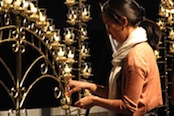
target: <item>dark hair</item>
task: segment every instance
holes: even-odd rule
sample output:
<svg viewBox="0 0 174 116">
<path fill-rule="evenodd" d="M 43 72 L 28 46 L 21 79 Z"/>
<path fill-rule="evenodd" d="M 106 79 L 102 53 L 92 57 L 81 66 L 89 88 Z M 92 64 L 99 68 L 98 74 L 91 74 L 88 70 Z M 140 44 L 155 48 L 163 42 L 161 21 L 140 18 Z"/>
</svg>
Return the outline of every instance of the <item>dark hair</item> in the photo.
<svg viewBox="0 0 174 116">
<path fill-rule="evenodd" d="M 153 49 L 156 50 L 158 46 L 159 41 L 161 37 L 160 29 L 156 23 L 150 20 L 147 20 L 145 17 L 145 9 L 141 6 L 134 0 L 108 0 L 108 1 L 104 3 L 102 11 L 103 12 L 110 18 L 114 20 L 117 23 L 122 23 L 121 21 L 121 17 L 123 16 L 127 17 L 129 24 L 130 25 L 135 27 L 138 26 L 142 26 L 147 32 L 147 34 L 148 42 Z"/>
<path fill-rule="evenodd" d="M 158 50 L 159 44 L 159 42 L 161 39 L 162 34 L 160 28 L 154 21 L 147 19 L 145 19 L 145 20 L 141 22 L 140 26 L 144 28 L 145 29 L 147 34 L 148 42 L 152 48 L 154 50 Z"/>
</svg>

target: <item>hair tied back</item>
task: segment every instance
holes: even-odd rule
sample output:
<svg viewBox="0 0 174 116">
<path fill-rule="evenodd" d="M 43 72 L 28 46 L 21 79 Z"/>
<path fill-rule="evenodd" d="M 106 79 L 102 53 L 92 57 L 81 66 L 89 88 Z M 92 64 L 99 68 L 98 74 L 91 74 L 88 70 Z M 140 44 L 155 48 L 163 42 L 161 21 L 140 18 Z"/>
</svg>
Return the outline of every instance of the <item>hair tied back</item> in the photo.
<svg viewBox="0 0 174 116">
<path fill-rule="evenodd" d="M 146 14 L 145 8 L 137 3 L 135 0 L 131 1 L 136 5 L 142 16 L 145 16 Z"/>
</svg>

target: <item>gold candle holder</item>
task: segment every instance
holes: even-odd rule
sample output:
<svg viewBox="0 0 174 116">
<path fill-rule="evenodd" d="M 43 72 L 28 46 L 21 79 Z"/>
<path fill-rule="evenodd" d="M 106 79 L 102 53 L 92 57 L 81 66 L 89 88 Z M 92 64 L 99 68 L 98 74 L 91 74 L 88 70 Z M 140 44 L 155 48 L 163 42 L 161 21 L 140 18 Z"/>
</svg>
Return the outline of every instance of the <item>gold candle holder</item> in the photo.
<svg viewBox="0 0 174 116">
<path fill-rule="evenodd" d="M 3 5 L 11 5 L 13 1 L 14 0 L 3 0 L 1 1 L 5 4 Z"/>
<path fill-rule="evenodd" d="M 76 4 L 77 4 L 76 0 L 66 0 L 65 4 L 70 7 L 71 7 Z"/>
<path fill-rule="evenodd" d="M 35 3 L 29 2 L 29 9 L 27 10 L 27 14 L 30 15 L 34 13 L 37 13 L 37 9 L 34 4 Z"/>
<path fill-rule="evenodd" d="M 174 43 L 171 43 L 170 46 L 170 52 L 174 54 Z"/>
<path fill-rule="evenodd" d="M 85 27 L 81 27 L 80 30 L 80 37 L 83 42 L 85 40 L 88 39 L 88 35 L 87 31 Z"/>
<path fill-rule="evenodd" d="M 20 14 L 20 13 L 22 9 L 21 5 L 22 3 L 22 1 L 20 0 L 15 0 L 13 3 L 13 7 L 12 12 L 15 14 Z"/>
<path fill-rule="evenodd" d="M 84 43 L 86 44 L 81 45 L 80 53 L 83 59 L 84 57 L 84 59 L 89 56 L 89 54 L 88 43 Z"/>
<path fill-rule="evenodd" d="M 169 36 L 168 37 L 172 40 L 174 40 L 174 29 L 171 29 L 169 33 Z"/>
<path fill-rule="evenodd" d="M 74 28 L 65 28 L 64 37 L 64 43 L 65 43 L 69 45 L 73 44 L 75 42 L 74 38 L 75 40 Z"/>
<path fill-rule="evenodd" d="M 46 9 L 44 8 L 40 8 L 39 11 L 39 17 L 37 21 L 36 20 L 36 25 L 38 28 L 42 28 L 46 26 L 47 22 L 46 21 L 47 18 L 46 13 Z"/>
<path fill-rule="evenodd" d="M 67 58 L 66 62 L 69 63 L 74 63 L 76 61 L 74 60 L 75 54 L 75 47 L 71 47 L 73 46 L 67 48 Z"/>
<path fill-rule="evenodd" d="M 81 20 L 84 22 L 88 22 L 90 19 L 90 14 L 91 16 L 90 11 L 90 7 L 92 6 L 88 5 L 83 5 L 81 13 Z"/>
<path fill-rule="evenodd" d="M 53 41 L 52 45 L 55 49 L 56 48 L 60 45 L 61 38 L 60 33 L 60 29 L 55 29 L 54 33 L 53 34 Z"/>
<path fill-rule="evenodd" d="M 56 59 L 58 62 L 62 62 L 66 61 L 66 54 L 65 45 L 60 45 L 57 50 L 57 57 Z"/>
<path fill-rule="evenodd" d="M 90 77 L 92 72 L 91 63 L 89 62 L 83 62 L 82 64 L 81 73 L 82 71 L 82 76 L 85 78 L 89 78 Z"/>
<path fill-rule="evenodd" d="M 154 50 L 154 53 L 156 57 L 156 60 L 160 58 L 161 58 L 159 50 Z"/>
<path fill-rule="evenodd" d="M 72 64 L 70 63 L 64 62 L 62 68 L 62 74 L 63 72 L 62 76 L 63 74 L 63 79 L 66 81 L 70 79 L 70 77 L 71 79 L 73 75 L 71 74 L 72 72 Z"/>
<path fill-rule="evenodd" d="M 77 10 L 78 12 L 77 8 L 75 8 L 71 7 L 68 12 L 67 17 L 68 18 L 67 21 L 69 24 L 74 25 L 78 22 L 77 17 L 78 19 L 78 15 Z"/>
<path fill-rule="evenodd" d="M 160 20 L 157 22 L 157 25 L 161 28 L 159 29 L 164 30 L 166 28 L 165 25 L 164 21 Z"/>
</svg>

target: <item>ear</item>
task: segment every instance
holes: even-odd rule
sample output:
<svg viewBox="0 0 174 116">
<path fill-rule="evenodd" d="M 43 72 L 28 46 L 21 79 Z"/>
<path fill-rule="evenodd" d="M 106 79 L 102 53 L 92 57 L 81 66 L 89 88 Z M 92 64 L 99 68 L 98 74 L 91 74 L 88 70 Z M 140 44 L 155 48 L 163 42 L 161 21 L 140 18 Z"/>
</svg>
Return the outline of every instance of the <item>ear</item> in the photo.
<svg viewBox="0 0 174 116">
<path fill-rule="evenodd" d="M 123 16 L 121 18 L 121 23 L 123 27 L 126 27 L 128 25 L 128 21 L 127 17 Z"/>
</svg>

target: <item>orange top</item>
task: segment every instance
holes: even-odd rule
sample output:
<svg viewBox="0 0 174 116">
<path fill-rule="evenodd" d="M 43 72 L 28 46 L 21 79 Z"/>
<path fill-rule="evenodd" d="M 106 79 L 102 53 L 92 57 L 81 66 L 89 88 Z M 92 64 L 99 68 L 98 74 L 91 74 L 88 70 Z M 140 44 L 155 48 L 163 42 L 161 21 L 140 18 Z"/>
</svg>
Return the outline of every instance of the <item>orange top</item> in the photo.
<svg viewBox="0 0 174 116">
<path fill-rule="evenodd" d="M 122 88 L 121 93 L 122 99 L 118 104 L 116 111 L 118 111 L 126 113 L 126 112 L 130 114 L 130 113 L 134 116 L 144 116 L 144 114 L 158 106 L 162 105 L 162 94 L 160 81 L 160 77 L 158 67 L 155 56 L 152 49 L 149 45 L 148 43 L 144 42 L 139 44 L 138 44 L 131 49 L 127 56 L 124 60 L 124 64 L 122 72 L 121 87 Z"/>
</svg>

